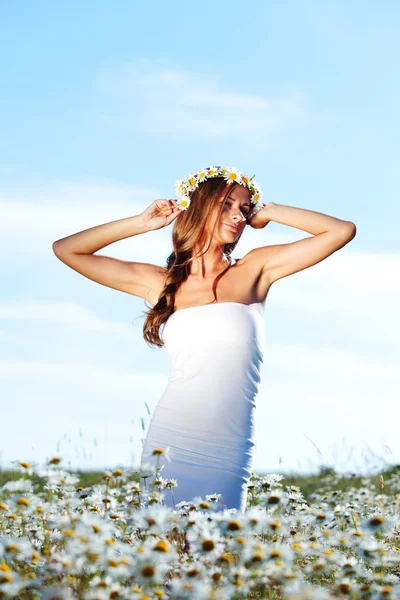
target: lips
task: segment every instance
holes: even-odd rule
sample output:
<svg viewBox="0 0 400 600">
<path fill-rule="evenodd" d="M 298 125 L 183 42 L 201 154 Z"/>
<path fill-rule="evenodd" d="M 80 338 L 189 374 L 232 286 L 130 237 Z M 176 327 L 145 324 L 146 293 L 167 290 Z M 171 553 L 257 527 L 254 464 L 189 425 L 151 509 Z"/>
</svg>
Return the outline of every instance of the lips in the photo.
<svg viewBox="0 0 400 600">
<path fill-rule="evenodd" d="M 237 232 L 238 231 L 238 227 L 228 224 L 225 223 L 223 224 Z"/>
</svg>

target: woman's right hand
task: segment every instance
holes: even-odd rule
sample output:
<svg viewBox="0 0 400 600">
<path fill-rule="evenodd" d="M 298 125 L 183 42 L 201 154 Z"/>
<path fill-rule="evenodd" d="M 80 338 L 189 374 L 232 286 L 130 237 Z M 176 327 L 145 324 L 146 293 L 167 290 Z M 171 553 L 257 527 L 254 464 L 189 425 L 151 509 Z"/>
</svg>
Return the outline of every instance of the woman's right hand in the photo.
<svg viewBox="0 0 400 600">
<path fill-rule="evenodd" d="M 160 229 L 168 225 L 182 212 L 178 205 L 176 200 L 166 199 L 158 199 L 148 206 L 140 215 L 146 228 L 150 231 Z"/>
</svg>

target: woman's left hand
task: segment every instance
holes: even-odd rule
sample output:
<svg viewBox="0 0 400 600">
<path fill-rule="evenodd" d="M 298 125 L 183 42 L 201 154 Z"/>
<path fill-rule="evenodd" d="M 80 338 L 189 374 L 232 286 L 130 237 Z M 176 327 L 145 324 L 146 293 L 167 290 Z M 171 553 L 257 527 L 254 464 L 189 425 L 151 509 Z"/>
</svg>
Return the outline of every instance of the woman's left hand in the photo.
<svg viewBox="0 0 400 600">
<path fill-rule="evenodd" d="M 264 228 L 271 220 L 267 215 L 269 210 L 276 204 L 272 202 L 267 203 L 269 204 L 264 205 L 262 209 L 261 209 L 247 221 L 247 224 L 256 229 Z"/>
</svg>

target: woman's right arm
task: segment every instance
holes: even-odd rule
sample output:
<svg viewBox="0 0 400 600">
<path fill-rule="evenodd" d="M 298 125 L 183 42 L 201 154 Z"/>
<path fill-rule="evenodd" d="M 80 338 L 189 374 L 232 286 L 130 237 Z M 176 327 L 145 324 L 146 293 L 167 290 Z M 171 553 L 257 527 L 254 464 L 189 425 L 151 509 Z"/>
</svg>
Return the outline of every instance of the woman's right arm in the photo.
<svg viewBox="0 0 400 600">
<path fill-rule="evenodd" d="M 97 251 L 114 242 L 152 230 L 150 225 L 140 214 L 90 228 L 55 241 L 52 247 L 55 254 L 64 264 L 91 280 L 111 288 L 143 298 L 148 298 L 151 289 L 153 292 L 153 303 L 157 298 L 163 287 L 163 282 L 165 275 L 165 269 L 154 264 L 126 261 L 106 256 L 93 254 Z"/>
<path fill-rule="evenodd" d="M 56 255 L 60 253 L 92 254 L 110 244 L 123 239 L 149 231 L 144 223 L 141 215 L 134 216 L 114 221 L 96 226 L 71 235 L 54 242 L 52 247 Z"/>
<path fill-rule="evenodd" d="M 105 286 L 144 299 L 148 299 L 151 304 L 155 303 L 163 287 L 163 283 L 165 270 L 161 267 L 148 263 L 134 262 L 93 253 L 102 248 L 120 240 L 149 231 L 142 222 L 140 215 L 106 223 L 78 232 L 56 241 L 53 245 L 53 250 L 58 259 L 79 274 Z"/>
<path fill-rule="evenodd" d="M 111 243 L 133 236 L 162 228 L 168 225 L 177 217 L 180 212 L 176 202 L 172 200 L 160 199 L 151 203 L 143 212 L 138 215 L 99 225 L 68 236 L 54 242 L 52 247 L 55 254 L 62 262 L 77 272 L 90 279 L 105 286 L 149 300 L 153 304 L 157 303 L 159 295 L 163 288 L 166 272 L 164 268 L 154 264 L 119 260 L 115 258 L 93 254 Z M 148 295 L 152 292 L 151 299 Z"/>
</svg>

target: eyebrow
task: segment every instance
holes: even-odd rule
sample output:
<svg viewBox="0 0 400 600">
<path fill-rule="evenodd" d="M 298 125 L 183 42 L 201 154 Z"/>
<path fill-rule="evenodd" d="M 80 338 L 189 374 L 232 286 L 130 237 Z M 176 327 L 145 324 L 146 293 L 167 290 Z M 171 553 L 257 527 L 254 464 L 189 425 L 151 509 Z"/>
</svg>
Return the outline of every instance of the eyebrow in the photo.
<svg viewBox="0 0 400 600">
<path fill-rule="evenodd" d="M 249 209 L 250 205 L 247 201 L 246 203 L 245 201 L 244 206 L 247 206 Z M 230 195 L 230 196 L 227 197 L 230 198 L 231 198 L 235 200 L 235 199 L 234 197 Z"/>
</svg>

